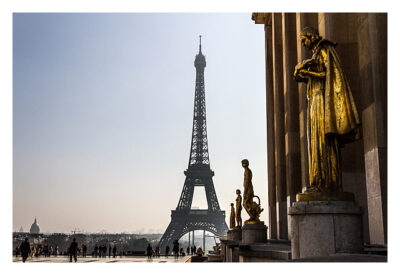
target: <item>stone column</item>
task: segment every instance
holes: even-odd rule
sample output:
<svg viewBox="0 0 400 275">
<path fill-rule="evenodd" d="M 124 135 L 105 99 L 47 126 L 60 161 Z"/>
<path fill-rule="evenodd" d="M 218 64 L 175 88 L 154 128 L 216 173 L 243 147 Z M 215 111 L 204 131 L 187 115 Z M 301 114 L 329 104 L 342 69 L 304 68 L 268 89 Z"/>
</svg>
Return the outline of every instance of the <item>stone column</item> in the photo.
<svg viewBox="0 0 400 275">
<path fill-rule="evenodd" d="M 370 243 L 382 245 L 387 243 L 387 14 L 360 14 L 358 24 L 358 39 L 359 65 L 361 80 L 361 88 L 363 92 L 362 102 L 363 104 L 362 113 L 364 148 L 364 153 L 366 180 L 368 210 L 369 238 Z"/>
<path fill-rule="evenodd" d="M 274 13 L 272 17 L 272 24 L 273 70 L 274 106 L 275 151 L 275 168 L 276 188 L 277 226 L 278 224 L 277 233 L 278 239 L 288 239 L 287 207 L 286 198 L 286 175 L 285 140 L 284 100 L 283 89 L 283 71 L 282 48 L 282 13 Z"/>
<path fill-rule="evenodd" d="M 275 138 L 274 129 L 274 99 L 273 76 L 272 44 L 272 14 L 270 13 L 266 16 L 265 29 L 265 47 L 266 69 L 266 103 L 267 137 L 267 152 L 268 174 L 268 197 L 269 229 L 269 239 L 277 239 L 277 226 L 276 203 L 276 191 L 275 168 L 275 145 L 274 136 Z"/>
<path fill-rule="evenodd" d="M 307 135 L 306 131 L 307 115 L 307 109 L 306 86 L 304 83 L 298 83 L 299 109 L 299 123 L 300 145 L 301 167 L 301 179 L 302 191 L 304 191 L 309 185 L 308 160 L 307 145 Z M 318 16 L 316 13 L 296 13 L 296 35 L 306 26 L 317 27 Z M 311 58 L 311 52 L 307 51 L 302 46 L 300 40 L 296 37 L 297 41 L 297 63 L 298 63 L 307 58 Z"/>
<path fill-rule="evenodd" d="M 296 13 L 283 13 L 282 18 L 283 44 L 283 81 L 284 99 L 285 121 L 285 142 L 286 164 L 286 197 L 287 207 L 290 207 L 292 203 L 296 201 L 296 194 L 301 192 L 301 167 L 300 146 L 299 123 L 299 108 L 298 85 L 293 76 L 294 69 L 297 62 L 297 47 L 296 24 Z M 290 228 L 288 231 L 290 240 Z M 290 221 L 288 221 L 288 225 L 290 226 Z M 287 219 L 291 219 L 289 215 Z"/>
<path fill-rule="evenodd" d="M 205 243 L 205 230 L 203 230 L 203 246 L 204 256 L 206 254 Z"/>
<path fill-rule="evenodd" d="M 370 123 L 362 117 L 363 110 L 369 105 L 366 92 L 362 87 L 368 79 L 361 78 L 359 61 L 361 58 L 359 47 L 361 42 L 364 48 L 366 44 L 370 44 L 370 39 L 359 41 L 357 37 L 359 36 L 359 24 L 360 14 L 352 13 L 318 13 L 319 23 L 318 29 L 321 35 L 326 38 L 337 43 L 336 51 L 338 52 L 347 79 L 348 79 L 356 106 L 359 113 L 362 125 Z M 366 183 L 366 173 L 364 157 L 364 142 L 369 140 L 370 133 L 364 132 L 364 139 L 347 144 L 341 149 L 342 161 L 342 174 L 343 190 L 355 194 L 355 201 L 364 209 L 363 216 L 363 230 L 365 243 L 369 241 L 368 210 Z"/>
</svg>

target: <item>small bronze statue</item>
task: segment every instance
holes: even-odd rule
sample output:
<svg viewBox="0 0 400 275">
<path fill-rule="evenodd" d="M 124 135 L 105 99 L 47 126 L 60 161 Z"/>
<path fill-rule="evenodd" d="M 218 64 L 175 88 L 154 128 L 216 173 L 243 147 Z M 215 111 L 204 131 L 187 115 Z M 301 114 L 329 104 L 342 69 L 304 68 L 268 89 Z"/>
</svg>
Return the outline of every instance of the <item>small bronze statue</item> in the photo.
<svg viewBox="0 0 400 275">
<path fill-rule="evenodd" d="M 349 200 L 353 198 L 352 194 L 343 192 L 341 177 L 341 164 L 340 149 L 345 144 L 360 138 L 360 121 L 348 81 L 345 76 L 342 65 L 335 49 L 336 43 L 322 38 L 316 29 L 306 26 L 300 34 L 300 40 L 304 47 L 312 51 L 313 55 L 311 59 L 305 60 L 295 67 L 294 77 L 297 82 L 307 82 L 307 98 L 308 102 L 307 115 L 307 129 L 309 176 L 310 188 L 303 194 L 297 195 L 297 200 L 334 200 Z"/>
<path fill-rule="evenodd" d="M 259 197 L 254 195 L 253 187 L 252 182 L 252 173 L 248 166 L 249 166 L 249 162 L 247 159 L 243 159 L 245 160 L 242 160 L 242 166 L 245 170 L 244 175 L 244 187 L 243 202 L 243 206 L 247 212 L 250 217 L 249 220 L 245 221 L 245 224 L 263 224 L 263 222 L 259 220 L 260 213 L 264 210 L 260 207 L 260 201 Z M 254 202 L 253 199 L 255 196 L 258 200 L 258 203 Z"/>
<path fill-rule="evenodd" d="M 236 201 L 236 221 L 237 225 L 236 228 L 241 228 L 242 226 L 242 220 L 241 216 L 242 206 L 242 198 L 240 189 L 237 189 L 236 192 L 237 196 Z"/>
<path fill-rule="evenodd" d="M 235 204 L 231 203 L 231 207 L 230 222 L 230 228 L 233 229 L 235 228 L 235 210 L 234 205 Z"/>
</svg>

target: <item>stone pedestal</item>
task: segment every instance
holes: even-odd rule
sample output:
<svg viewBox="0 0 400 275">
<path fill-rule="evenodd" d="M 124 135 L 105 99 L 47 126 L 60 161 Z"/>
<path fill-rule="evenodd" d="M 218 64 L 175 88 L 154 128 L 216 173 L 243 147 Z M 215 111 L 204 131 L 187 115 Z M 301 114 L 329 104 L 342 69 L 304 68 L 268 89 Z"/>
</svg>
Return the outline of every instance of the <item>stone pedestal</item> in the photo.
<svg viewBox="0 0 400 275">
<path fill-rule="evenodd" d="M 238 262 L 239 260 L 239 258 L 237 248 L 239 245 L 239 241 L 228 240 L 227 238 L 221 238 L 221 249 L 222 261 L 225 262 Z"/>
<path fill-rule="evenodd" d="M 347 201 L 302 201 L 293 203 L 289 210 L 291 224 L 290 228 L 291 232 L 291 241 L 292 259 L 319 256 L 328 256 L 337 253 L 357 253 L 362 252 L 363 246 L 362 209 L 353 202 Z"/>
<path fill-rule="evenodd" d="M 244 244 L 263 243 L 267 242 L 267 228 L 268 227 L 263 224 L 245 224 L 242 228 L 242 243 Z"/>
<path fill-rule="evenodd" d="M 237 241 L 241 241 L 242 239 L 242 232 L 241 228 L 237 228 L 239 229 L 233 229 L 228 231 L 227 234 L 227 238 L 228 240 Z"/>
</svg>

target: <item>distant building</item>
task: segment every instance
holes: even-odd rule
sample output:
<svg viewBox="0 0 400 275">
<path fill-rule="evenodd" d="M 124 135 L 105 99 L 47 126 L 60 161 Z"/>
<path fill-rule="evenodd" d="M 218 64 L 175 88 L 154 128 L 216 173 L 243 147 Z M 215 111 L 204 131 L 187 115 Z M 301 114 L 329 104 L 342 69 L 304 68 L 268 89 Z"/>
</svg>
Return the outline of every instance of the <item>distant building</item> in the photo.
<svg viewBox="0 0 400 275">
<path fill-rule="evenodd" d="M 20 233 L 24 232 L 23 229 L 22 225 L 19 230 L 19 232 L 22 232 Z"/>
<path fill-rule="evenodd" d="M 40 233 L 40 229 L 38 224 L 37 221 L 36 216 L 34 222 L 31 226 L 30 231 L 31 234 L 38 234 Z"/>
</svg>

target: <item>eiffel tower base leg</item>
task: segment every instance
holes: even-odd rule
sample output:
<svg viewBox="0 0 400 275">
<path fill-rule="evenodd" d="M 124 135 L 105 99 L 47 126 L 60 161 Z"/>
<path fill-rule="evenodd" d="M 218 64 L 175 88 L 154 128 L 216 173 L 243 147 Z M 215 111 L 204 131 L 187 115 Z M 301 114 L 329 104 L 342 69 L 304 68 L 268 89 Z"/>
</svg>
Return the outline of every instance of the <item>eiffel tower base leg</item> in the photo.
<svg viewBox="0 0 400 275">
<path fill-rule="evenodd" d="M 244 244 L 257 243 L 263 243 L 267 242 L 267 234 L 268 228 L 266 225 L 262 224 L 245 224 L 242 228 L 242 241 Z"/>
<path fill-rule="evenodd" d="M 168 245 L 172 251 L 172 249 L 174 240 L 178 240 L 185 234 L 195 230 L 200 230 L 207 231 L 216 235 L 221 236 L 225 235 L 228 230 L 227 226 L 225 222 L 225 211 L 217 210 L 218 211 L 198 210 L 192 210 L 188 211 L 182 210 L 173 210 L 171 216 L 171 221 L 165 232 L 160 240 L 159 244 L 161 251 L 165 251 L 165 247 Z"/>
</svg>

